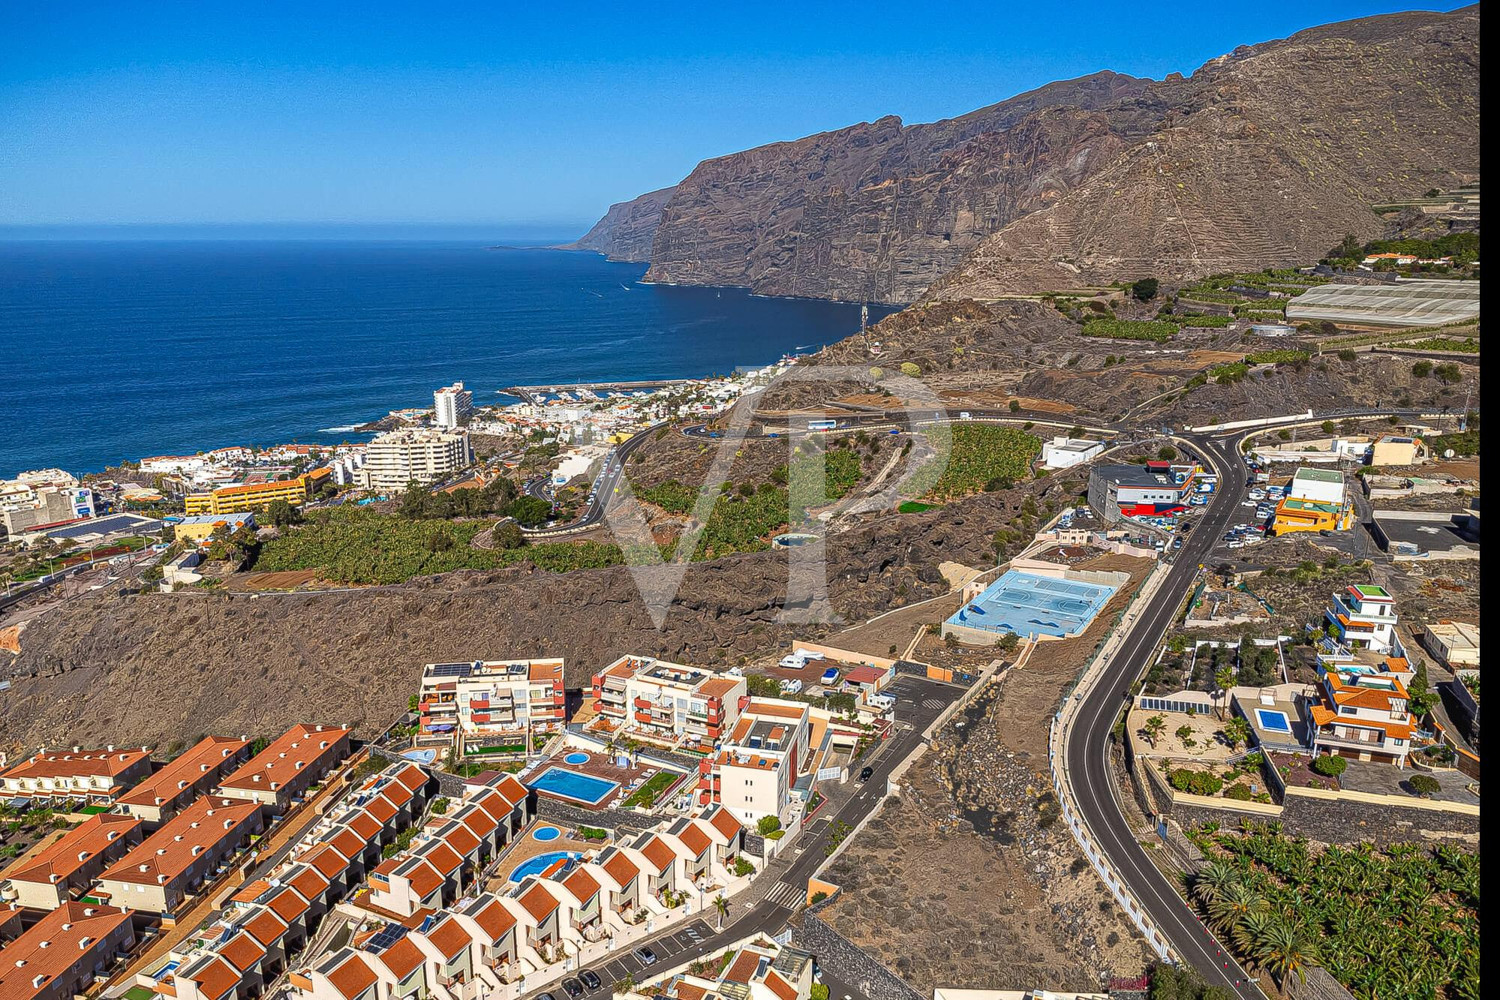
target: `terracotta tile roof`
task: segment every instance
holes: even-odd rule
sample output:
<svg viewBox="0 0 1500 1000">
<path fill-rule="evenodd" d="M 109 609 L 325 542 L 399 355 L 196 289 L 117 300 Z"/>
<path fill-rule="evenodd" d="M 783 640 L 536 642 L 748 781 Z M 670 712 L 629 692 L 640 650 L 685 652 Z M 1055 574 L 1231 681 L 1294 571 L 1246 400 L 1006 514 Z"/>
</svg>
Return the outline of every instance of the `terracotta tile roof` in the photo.
<svg viewBox="0 0 1500 1000">
<path fill-rule="evenodd" d="M 561 883 L 581 904 L 587 904 L 590 899 L 597 895 L 601 887 L 597 880 L 583 868 L 579 867 Z"/>
<path fill-rule="evenodd" d="M 460 922 L 449 915 L 434 927 L 425 933 L 425 937 L 434 945 L 445 958 L 451 961 L 471 944 L 471 938 Z"/>
<path fill-rule="evenodd" d="M 444 877 L 429 864 L 424 861 L 410 870 L 405 876 L 411 888 L 420 899 L 424 899 L 444 884 Z"/>
<path fill-rule="evenodd" d="M 526 801 L 529 795 L 528 789 L 522 783 L 512 775 L 507 774 L 504 779 L 495 786 L 495 790 L 499 793 L 512 808 Z"/>
<path fill-rule="evenodd" d="M 867 665 L 862 665 L 853 668 L 846 674 L 844 679 L 848 682 L 862 685 L 876 683 L 886 675 L 886 671 Z"/>
<path fill-rule="evenodd" d="M 539 883 L 535 883 L 531 889 L 520 897 L 519 901 L 526 910 L 539 924 L 545 921 L 558 907 L 558 901 Z"/>
<path fill-rule="evenodd" d="M 52 884 L 54 875 L 57 883 L 63 883 L 83 866 L 110 848 L 135 834 L 143 824 L 133 816 L 103 813 L 90 817 L 45 849 L 20 862 L 5 872 L 5 877 L 18 881 Z"/>
<path fill-rule="evenodd" d="M 221 958 L 215 958 L 191 974 L 190 979 L 198 985 L 198 989 L 207 1000 L 219 1000 L 240 985 L 243 976 L 230 963 Z"/>
<path fill-rule="evenodd" d="M 193 802 L 103 873 L 100 878 L 133 883 L 160 884 L 159 875 L 169 882 L 183 874 L 200 855 L 227 840 L 242 837 L 243 828 L 259 817 L 260 805 L 255 802 L 210 796 L 204 796 Z"/>
<path fill-rule="evenodd" d="M 294 890 L 286 886 L 282 891 L 268 899 L 265 905 L 290 926 L 294 922 L 300 919 L 309 910 L 309 903 Z"/>
<path fill-rule="evenodd" d="M 268 908 L 261 908 L 256 914 L 243 922 L 240 926 L 262 945 L 268 948 L 278 940 L 288 929 L 289 925 Z"/>
<path fill-rule="evenodd" d="M 133 750 L 101 750 L 40 753 L 0 773 L 0 778 L 63 778 L 79 776 L 98 777 L 114 777 L 130 769 L 149 756 L 148 750 L 138 748 Z"/>
<path fill-rule="evenodd" d="M 232 902 L 241 903 L 252 903 L 272 887 L 269 880 L 265 878 L 258 878 L 243 884 L 230 898 Z"/>
<path fill-rule="evenodd" d="M 404 979 L 419 967 L 425 959 L 421 950 L 410 938 L 408 934 L 403 936 L 383 952 L 377 955 L 399 981 Z"/>
<path fill-rule="evenodd" d="M 225 778 L 220 784 L 221 788 L 263 790 L 283 786 L 297 775 L 325 758 L 330 758 L 340 740 L 345 740 L 352 730 L 346 728 L 300 725 L 294 726 L 275 740 L 262 752 Z"/>
<path fill-rule="evenodd" d="M 509 910 L 496 899 L 491 899 L 485 906 L 472 914 L 474 920 L 490 937 L 492 943 L 500 941 L 515 925 L 517 920 Z"/>
<path fill-rule="evenodd" d="M 266 950 L 254 937 L 242 931 L 218 948 L 218 954 L 232 964 L 242 974 L 267 955 Z"/>
<path fill-rule="evenodd" d="M 360 856 L 368 846 L 368 841 L 362 838 L 352 830 L 345 828 L 340 828 L 325 842 L 334 847 L 341 855 L 351 860 Z"/>
<path fill-rule="evenodd" d="M 773 717 L 795 719 L 801 719 L 807 712 L 806 708 L 771 704 L 765 702 L 751 701 L 745 712 L 766 717 Z"/>
<path fill-rule="evenodd" d="M 379 796 L 384 798 L 399 810 L 414 800 L 415 794 L 398 782 L 387 782 L 379 789 Z"/>
<path fill-rule="evenodd" d="M 656 870 L 653 874 L 659 875 L 666 871 L 676 860 L 676 854 L 664 840 L 654 835 L 640 852 L 655 866 Z"/>
<path fill-rule="evenodd" d="M 721 805 L 705 818 L 727 840 L 732 840 L 743 830 L 743 826 L 729 809 Z"/>
<path fill-rule="evenodd" d="M 706 697 L 722 699 L 734 691 L 742 682 L 736 679 L 724 678 L 711 678 L 703 683 L 699 689 L 699 693 Z"/>
<path fill-rule="evenodd" d="M 682 831 L 676 834 L 677 838 L 690 850 L 695 858 L 700 857 L 712 847 L 712 839 L 694 822 L 690 822 Z"/>
<path fill-rule="evenodd" d="M 390 776 L 404 787 L 409 791 L 415 792 L 425 786 L 431 778 L 416 764 L 407 764 Z"/>
<path fill-rule="evenodd" d="M 771 992 L 775 994 L 780 1000 L 797 1000 L 799 994 L 797 989 L 773 970 L 766 973 L 765 984 Z"/>
<path fill-rule="evenodd" d="M 365 805 L 363 811 L 371 816 L 384 826 L 397 814 L 398 810 L 396 806 L 384 798 L 377 796 Z"/>
<path fill-rule="evenodd" d="M 432 864 L 434 868 L 445 876 L 450 875 L 462 867 L 463 859 L 445 843 L 441 841 L 435 841 L 416 853 Z"/>
<path fill-rule="evenodd" d="M 310 901 L 315 900 L 325 893 L 331 884 L 329 880 L 313 867 L 303 865 L 296 873 L 287 877 L 283 880 L 298 891 L 302 896 Z"/>
<path fill-rule="evenodd" d="M 679 981 L 676 985 L 674 994 L 677 1000 L 702 1000 L 708 993 L 707 989 L 685 982 Z"/>
<path fill-rule="evenodd" d="M 383 827 L 381 823 L 366 811 L 362 810 L 345 819 L 344 825 L 357 834 L 367 845 L 376 840 L 382 831 Z"/>
<path fill-rule="evenodd" d="M 182 796 L 194 795 L 193 786 L 207 775 L 215 773 L 224 763 L 242 752 L 249 744 L 248 740 L 222 737 L 208 736 L 122 795 L 117 801 L 122 804 L 144 806 L 167 804 Z"/>
<path fill-rule="evenodd" d="M 378 980 L 374 970 L 356 953 L 351 952 L 345 960 L 327 974 L 328 980 L 346 1000 L 353 1000 Z"/>
<path fill-rule="evenodd" d="M 721 978 L 724 981 L 748 984 L 752 981 L 755 973 L 759 967 L 760 956 L 753 952 L 742 950 L 736 957 Z"/>
<path fill-rule="evenodd" d="M 481 838 L 486 837 L 498 827 L 497 821 L 481 808 L 476 807 L 465 809 L 456 818 L 468 828 L 470 832 Z"/>
<path fill-rule="evenodd" d="M 633 879 L 637 878 L 640 872 L 636 865 L 624 853 L 616 851 L 606 862 L 603 866 L 604 870 L 623 888 L 628 886 Z"/>
<path fill-rule="evenodd" d="M 116 907 L 67 901 L 42 917 L 40 921 L 4 947 L 0 970 L 0 996 L 10 1000 L 28 1000 L 51 988 L 51 982 L 95 948 L 99 947 L 122 926 L 131 923 L 131 912 Z M 44 975 L 47 980 L 39 987 L 32 985 L 33 976 Z M 94 943 L 88 948 L 79 947 L 85 939 Z"/>
<path fill-rule="evenodd" d="M 447 831 L 442 838 L 449 848 L 462 857 L 467 857 L 480 846 L 481 840 L 462 824 L 458 824 L 454 828 Z"/>
<path fill-rule="evenodd" d="M 323 844 L 301 857 L 301 861 L 309 865 L 331 881 L 343 875 L 348 870 L 348 860 L 330 845 Z"/>
</svg>

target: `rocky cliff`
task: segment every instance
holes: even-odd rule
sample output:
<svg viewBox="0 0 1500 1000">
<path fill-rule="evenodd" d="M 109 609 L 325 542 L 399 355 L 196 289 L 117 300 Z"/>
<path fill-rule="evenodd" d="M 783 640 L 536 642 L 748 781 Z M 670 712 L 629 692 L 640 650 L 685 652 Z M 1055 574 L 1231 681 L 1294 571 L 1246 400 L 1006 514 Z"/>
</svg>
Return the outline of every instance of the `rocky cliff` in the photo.
<svg viewBox="0 0 1500 1000">
<path fill-rule="evenodd" d="M 1331 24 L 1219 57 L 1186 78 L 1175 74 L 1158 83 L 1107 72 L 1053 84 L 952 120 L 909 126 L 892 117 L 705 161 L 672 191 L 656 220 L 652 204 L 617 206 L 597 227 L 599 247 L 623 256 L 626 242 L 643 256 L 643 233 L 653 225 L 647 281 L 746 286 L 760 293 L 895 302 L 915 301 L 930 289 L 942 297 L 984 297 L 1101 282 L 1147 272 L 1180 278 L 1219 270 L 1306 262 L 1345 231 L 1374 236 L 1380 228 L 1369 204 L 1474 179 L 1479 173 L 1479 14 L 1476 6 L 1448 14 L 1409 13 Z"/>
<path fill-rule="evenodd" d="M 605 216 L 577 241 L 562 245 L 558 249 L 590 251 L 600 253 L 612 260 L 642 262 L 649 260 L 652 243 L 664 208 L 676 189 L 669 187 L 647 193 L 632 200 L 611 205 Z"/>
</svg>

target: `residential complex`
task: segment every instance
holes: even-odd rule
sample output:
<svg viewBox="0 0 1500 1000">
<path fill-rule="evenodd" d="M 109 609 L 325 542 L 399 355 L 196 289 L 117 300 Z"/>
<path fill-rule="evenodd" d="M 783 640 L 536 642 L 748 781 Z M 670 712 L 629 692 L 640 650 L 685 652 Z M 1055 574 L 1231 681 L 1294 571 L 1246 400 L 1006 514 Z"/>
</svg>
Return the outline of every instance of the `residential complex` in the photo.
<svg viewBox="0 0 1500 1000">
<path fill-rule="evenodd" d="M 450 430 L 455 429 L 467 423 L 472 412 L 472 393 L 464 388 L 464 384 L 460 381 L 450 386 L 438 389 L 434 393 L 434 423 L 437 427 Z"/>
<path fill-rule="evenodd" d="M 209 791 L 226 772 L 244 763 L 248 759 L 251 744 L 248 739 L 207 736 L 118 798 L 117 805 L 127 813 L 154 826 L 162 822 L 198 796 Z"/>
<path fill-rule="evenodd" d="M 24 761 L 0 772 L 0 798 L 64 801 L 79 797 L 92 804 L 109 804 L 135 783 L 149 774 L 151 767 L 149 751 L 145 748 L 124 749 L 111 746 L 103 749 L 86 751 L 79 748 L 64 752 L 40 751 Z"/>
<path fill-rule="evenodd" d="M 220 785 L 221 794 L 230 798 L 257 802 L 278 814 L 284 813 L 288 807 L 348 755 L 351 729 L 328 726 L 298 724 L 274 741 L 262 752 L 224 778 Z"/>
<path fill-rule="evenodd" d="M 101 813 L 88 818 L 41 851 L 33 853 L 15 864 L 0 877 L 0 900 L 39 910 L 52 910 L 83 894 L 104 869 L 141 841 L 143 824 L 135 817 L 110 813 Z"/>
<path fill-rule="evenodd" d="M 592 702 L 597 718 L 593 731 L 623 734 L 706 753 L 729 731 L 739 717 L 740 704 L 747 692 L 746 679 L 646 657 L 627 655 L 619 658 L 592 678 Z"/>
<path fill-rule="evenodd" d="M 692 972 L 679 972 L 661 980 L 651 980 L 622 995 L 627 1000 L 767 1000 L 809 1000 L 813 986 L 814 964 L 812 954 L 787 946 L 778 947 L 767 942 L 756 942 L 741 948 L 719 966 L 720 971 L 713 977 L 700 976 Z"/>
<path fill-rule="evenodd" d="M 810 764 L 813 731 L 811 707 L 805 703 L 776 700 L 750 700 L 726 742 L 713 756 L 700 762 L 699 799 L 726 807 L 742 822 L 752 824 L 769 815 L 784 820 L 792 801 L 792 791 L 802 771 Z"/>
<path fill-rule="evenodd" d="M 326 469 L 278 481 L 227 486 L 204 493 L 189 494 L 184 499 L 186 515 L 224 515 L 262 510 L 276 501 L 283 501 L 296 508 L 307 502 L 320 474 L 326 475 Z"/>
<path fill-rule="evenodd" d="M 257 803 L 217 796 L 204 796 L 189 805 L 100 875 L 92 896 L 116 905 L 167 916 L 176 912 L 208 881 L 219 865 L 250 843 L 250 838 L 263 829 L 261 810 Z"/>
<path fill-rule="evenodd" d="M 397 491 L 406 489 L 410 483 L 428 484 L 445 478 L 471 465 L 473 461 L 468 434 L 463 431 L 451 431 L 435 428 L 409 428 L 381 434 L 366 445 L 364 466 L 358 471 L 363 486 L 374 490 Z"/>
<path fill-rule="evenodd" d="M 461 753 L 474 755 L 528 752 L 536 736 L 560 732 L 566 721 L 564 689 L 564 660 L 550 659 L 432 663 L 423 667 L 418 706 L 421 736 L 452 740 Z"/>
<path fill-rule="evenodd" d="M 111 970 L 136 943 L 132 915 L 128 909 L 70 901 L 53 910 L 0 951 L 0 996 L 8 1000 L 69 1000 L 93 990 L 97 976 Z"/>
</svg>

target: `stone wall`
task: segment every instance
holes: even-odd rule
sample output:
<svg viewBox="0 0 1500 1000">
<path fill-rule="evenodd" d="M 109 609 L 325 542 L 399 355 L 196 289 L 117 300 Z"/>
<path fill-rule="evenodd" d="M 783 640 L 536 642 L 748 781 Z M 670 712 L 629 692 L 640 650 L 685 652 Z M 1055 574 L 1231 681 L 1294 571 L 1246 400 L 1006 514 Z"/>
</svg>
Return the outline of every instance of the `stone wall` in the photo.
<svg viewBox="0 0 1500 1000">
<path fill-rule="evenodd" d="M 650 815 L 627 810 L 613 808 L 588 810 L 544 796 L 536 796 L 535 815 L 561 825 L 573 828 L 584 826 L 636 833 L 654 827 L 658 821 Z"/>
<path fill-rule="evenodd" d="M 1367 841 L 1379 846 L 1410 841 L 1460 841 L 1477 843 L 1480 831 L 1479 816 L 1462 813 L 1393 804 L 1373 808 L 1369 802 L 1329 800 L 1288 793 L 1283 802 L 1284 809 L 1281 820 L 1286 831 L 1290 834 L 1328 843 L 1347 844 Z"/>
<path fill-rule="evenodd" d="M 868 1000 L 929 1000 L 879 962 L 830 927 L 811 911 L 804 911 L 798 924 L 794 924 L 792 941 L 794 945 L 814 955 L 820 968 L 827 971 L 835 978 L 853 987 Z"/>
</svg>

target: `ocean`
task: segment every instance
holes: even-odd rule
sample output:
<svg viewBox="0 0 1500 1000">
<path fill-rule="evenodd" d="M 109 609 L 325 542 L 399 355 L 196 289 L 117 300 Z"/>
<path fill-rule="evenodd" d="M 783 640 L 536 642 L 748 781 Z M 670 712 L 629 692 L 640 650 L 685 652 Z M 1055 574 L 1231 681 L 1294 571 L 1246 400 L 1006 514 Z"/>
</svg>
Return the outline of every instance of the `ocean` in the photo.
<svg viewBox="0 0 1500 1000">
<path fill-rule="evenodd" d="M 126 459 L 236 445 L 364 440 L 353 428 L 397 408 L 431 406 L 433 389 L 461 379 L 474 393 L 476 406 L 503 400 L 496 391 L 507 385 L 702 376 L 772 362 L 786 352 L 811 351 L 859 330 L 858 305 L 756 297 L 742 290 L 641 285 L 645 265 L 610 262 L 596 255 L 531 248 L 492 248 L 478 242 L 186 241 L 0 242 L 0 477 L 43 466 L 88 473 Z M 871 322 L 891 311 L 871 306 Z"/>
</svg>

